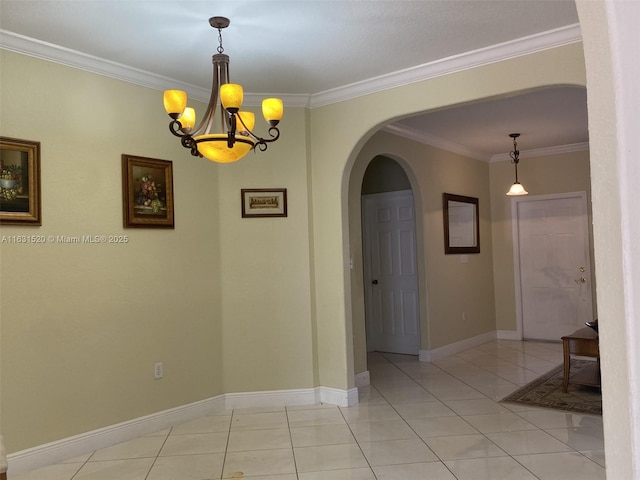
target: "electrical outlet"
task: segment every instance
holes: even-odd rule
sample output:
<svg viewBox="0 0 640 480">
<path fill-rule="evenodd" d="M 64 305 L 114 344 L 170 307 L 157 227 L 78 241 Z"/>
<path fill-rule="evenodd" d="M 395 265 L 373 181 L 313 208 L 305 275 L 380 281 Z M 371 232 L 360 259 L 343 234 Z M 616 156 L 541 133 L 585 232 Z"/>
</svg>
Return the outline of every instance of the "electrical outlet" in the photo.
<svg viewBox="0 0 640 480">
<path fill-rule="evenodd" d="M 154 379 L 161 379 L 163 376 L 163 364 L 162 362 L 158 362 L 154 364 Z"/>
</svg>

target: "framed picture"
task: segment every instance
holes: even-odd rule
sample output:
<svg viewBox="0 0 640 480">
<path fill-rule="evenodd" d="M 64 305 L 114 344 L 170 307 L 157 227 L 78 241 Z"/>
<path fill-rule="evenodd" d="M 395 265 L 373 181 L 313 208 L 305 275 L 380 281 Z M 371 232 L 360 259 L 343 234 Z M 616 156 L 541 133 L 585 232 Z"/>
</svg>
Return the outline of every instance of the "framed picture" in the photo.
<svg viewBox="0 0 640 480">
<path fill-rule="evenodd" d="M 174 228 L 174 207 L 172 162 L 124 154 L 122 154 L 123 207 L 124 228 Z"/>
<path fill-rule="evenodd" d="M 263 217 L 287 217 L 287 191 L 283 188 L 275 189 L 241 189 L 242 205 L 242 218 Z"/>
<path fill-rule="evenodd" d="M 479 203 L 478 198 L 445 193 L 443 193 L 443 211 L 445 254 L 459 254 L 480 253 L 479 208 Z"/>
<path fill-rule="evenodd" d="M 0 223 L 4 224 L 27 225 L 41 226 L 40 142 L 4 137 L 0 137 Z"/>
</svg>

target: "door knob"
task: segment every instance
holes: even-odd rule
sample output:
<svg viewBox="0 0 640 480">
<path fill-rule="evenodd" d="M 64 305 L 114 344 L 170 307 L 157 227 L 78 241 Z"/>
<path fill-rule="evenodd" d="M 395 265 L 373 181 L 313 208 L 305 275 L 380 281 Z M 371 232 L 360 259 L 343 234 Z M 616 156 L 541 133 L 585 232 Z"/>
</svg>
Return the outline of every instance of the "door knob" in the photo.
<svg viewBox="0 0 640 480">
<path fill-rule="evenodd" d="M 578 278 L 580 279 L 575 279 L 575 282 L 578 283 L 586 283 L 586 279 L 583 277 Z"/>
<path fill-rule="evenodd" d="M 378 284 L 378 280 L 376 279 L 375 278 L 372 282 L 372 284 L 376 285 Z"/>
<path fill-rule="evenodd" d="M 586 271 L 586 268 L 584 267 L 580 267 L 579 270 L 582 274 L 583 273 Z"/>
</svg>

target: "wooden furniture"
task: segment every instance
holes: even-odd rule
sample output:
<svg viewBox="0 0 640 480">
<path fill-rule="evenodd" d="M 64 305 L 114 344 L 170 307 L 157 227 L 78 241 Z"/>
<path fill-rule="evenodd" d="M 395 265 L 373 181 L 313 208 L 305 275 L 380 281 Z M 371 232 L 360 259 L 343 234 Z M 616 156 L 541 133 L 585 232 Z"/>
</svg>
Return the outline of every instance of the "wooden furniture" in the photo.
<svg viewBox="0 0 640 480">
<path fill-rule="evenodd" d="M 564 371 L 563 392 L 567 392 L 569 383 L 590 386 L 600 387 L 600 369 L 599 342 L 598 333 L 591 328 L 586 327 L 576 331 L 569 335 L 562 337 L 564 358 Z M 597 359 L 593 364 L 582 370 L 582 371 L 570 378 L 570 360 L 573 355 L 587 357 L 592 357 Z"/>
</svg>

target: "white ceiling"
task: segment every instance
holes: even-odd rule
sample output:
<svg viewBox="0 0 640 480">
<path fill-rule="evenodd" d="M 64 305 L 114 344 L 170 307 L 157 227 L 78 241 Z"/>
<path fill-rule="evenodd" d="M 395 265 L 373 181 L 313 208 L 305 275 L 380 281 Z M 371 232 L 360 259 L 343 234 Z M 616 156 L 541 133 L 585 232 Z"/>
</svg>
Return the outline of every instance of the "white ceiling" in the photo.
<svg viewBox="0 0 640 480">
<path fill-rule="evenodd" d="M 253 0 L 198 1 L 157 0 L 0 0 L 0 46 L 104 73 L 124 71 L 137 82 L 164 88 L 174 85 L 200 96 L 211 87 L 211 57 L 218 45 L 218 33 L 207 23 L 210 17 L 219 15 L 229 17 L 232 25 L 223 32 L 223 47 L 230 57 L 231 79 L 244 85 L 246 92 L 281 95 L 291 103 L 305 99 L 306 104 L 329 102 L 332 96 L 353 96 L 411 81 L 452 61 L 459 68 L 481 58 L 497 59 L 515 45 L 522 51 L 538 48 L 548 40 L 549 45 L 579 40 L 578 20 L 574 0 Z M 522 151 L 588 142 L 585 89 L 560 88 L 449 109 L 403 121 L 391 128 L 404 134 L 487 160 L 512 148 L 509 132 L 517 131 L 523 134 L 518 143 Z"/>
</svg>

